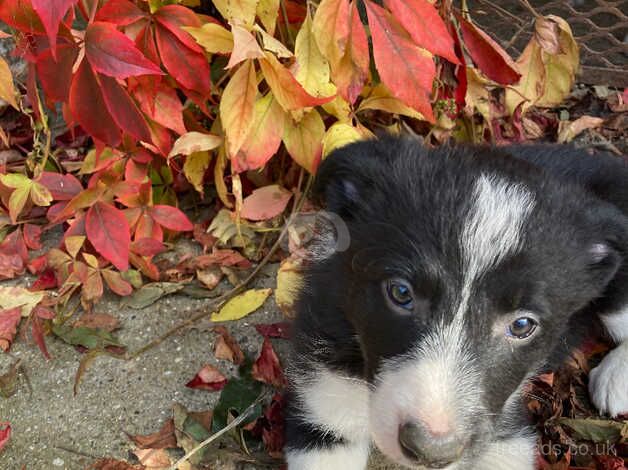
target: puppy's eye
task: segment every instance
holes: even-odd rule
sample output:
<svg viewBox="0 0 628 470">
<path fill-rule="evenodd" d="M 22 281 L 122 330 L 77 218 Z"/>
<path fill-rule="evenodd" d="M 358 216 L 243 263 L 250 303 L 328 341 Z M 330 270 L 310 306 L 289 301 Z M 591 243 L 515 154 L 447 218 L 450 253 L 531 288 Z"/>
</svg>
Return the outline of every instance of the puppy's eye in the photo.
<svg viewBox="0 0 628 470">
<path fill-rule="evenodd" d="M 413 299 L 412 290 L 410 286 L 404 282 L 399 280 L 388 281 L 387 288 L 387 292 L 388 296 L 393 303 L 403 308 L 410 310 L 413 306 Z"/>
<path fill-rule="evenodd" d="M 507 326 L 507 335 L 513 338 L 518 339 L 524 339 L 528 337 L 534 333 L 538 325 L 537 321 L 529 317 L 520 317 L 515 320 Z"/>
</svg>

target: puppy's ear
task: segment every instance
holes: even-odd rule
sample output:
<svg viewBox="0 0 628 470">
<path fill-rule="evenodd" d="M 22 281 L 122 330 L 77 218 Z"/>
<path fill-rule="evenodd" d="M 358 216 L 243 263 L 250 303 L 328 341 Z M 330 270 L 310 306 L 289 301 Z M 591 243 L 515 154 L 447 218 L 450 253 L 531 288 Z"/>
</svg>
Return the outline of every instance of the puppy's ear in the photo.
<svg viewBox="0 0 628 470">
<path fill-rule="evenodd" d="M 313 193 L 316 200 L 325 205 L 327 210 L 334 212 L 345 218 L 350 218 L 360 203 L 368 197 L 368 191 L 374 182 L 373 173 L 378 157 L 378 143 L 374 141 L 366 141 L 347 145 L 332 152 L 321 164 L 316 175 Z"/>
<path fill-rule="evenodd" d="M 621 266 L 628 264 L 628 218 L 618 210 L 606 208 L 596 214 L 597 218 L 596 224 L 599 234 L 596 240 L 589 245 L 587 251 L 587 258 L 589 270 L 597 284 L 604 288 L 616 275 Z"/>
</svg>

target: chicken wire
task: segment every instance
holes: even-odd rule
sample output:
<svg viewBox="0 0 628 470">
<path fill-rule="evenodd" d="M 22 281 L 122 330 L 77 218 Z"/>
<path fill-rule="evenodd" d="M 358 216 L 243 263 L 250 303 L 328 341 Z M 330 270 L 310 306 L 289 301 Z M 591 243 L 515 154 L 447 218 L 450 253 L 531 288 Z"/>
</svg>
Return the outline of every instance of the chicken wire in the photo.
<svg viewBox="0 0 628 470">
<path fill-rule="evenodd" d="M 516 58 L 521 52 L 529 40 L 533 30 L 534 17 L 530 7 L 542 15 L 552 14 L 562 17 L 570 24 L 581 50 L 581 74 L 578 81 L 589 84 L 628 87 L 628 0 L 569 0 L 563 1 L 529 0 L 527 7 L 524 0 L 468 0 L 467 4 L 473 19 Z"/>
</svg>

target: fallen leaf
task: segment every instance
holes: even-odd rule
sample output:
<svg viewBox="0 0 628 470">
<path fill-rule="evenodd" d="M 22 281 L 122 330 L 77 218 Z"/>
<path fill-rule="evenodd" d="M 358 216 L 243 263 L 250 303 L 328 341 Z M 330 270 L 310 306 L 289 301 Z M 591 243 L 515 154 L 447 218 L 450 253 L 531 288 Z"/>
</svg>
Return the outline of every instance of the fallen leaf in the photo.
<svg viewBox="0 0 628 470">
<path fill-rule="evenodd" d="M 4 352 L 8 351 L 12 343 L 17 332 L 17 327 L 21 320 L 21 309 L 18 307 L 8 309 L 4 309 L 0 310 L 0 347 Z"/>
<path fill-rule="evenodd" d="M 200 371 L 186 385 L 186 387 L 211 391 L 218 391 L 223 389 L 227 383 L 226 377 L 215 367 L 209 364 L 202 367 Z"/>
<path fill-rule="evenodd" d="M 240 214 L 243 218 L 254 221 L 268 220 L 282 213 L 285 209 L 292 196 L 291 192 L 277 185 L 269 185 L 255 190 L 243 200 L 243 205 Z"/>
<path fill-rule="evenodd" d="M 237 378 L 231 379 L 224 388 L 214 409 L 212 428 L 212 432 L 216 432 L 224 428 L 228 423 L 230 416 L 244 412 L 256 399 L 259 395 L 262 389 L 262 384 L 252 379 L 249 373 Z M 242 425 L 255 421 L 262 414 L 262 408 L 259 404 L 248 418 Z"/>
<path fill-rule="evenodd" d="M 253 378 L 259 381 L 281 388 L 285 387 L 286 382 L 281 365 L 269 339 L 265 337 L 260 353 L 253 366 L 252 373 Z"/>
<path fill-rule="evenodd" d="M 572 122 L 566 121 L 561 121 L 559 124 L 557 143 L 564 143 L 571 142 L 576 137 L 584 131 L 588 129 L 592 129 L 600 127 L 604 122 L 605 119 L 591 116 L 581 116 L 581 117 Z"/>
<path fill-rule="evenodd" d="M 237 365 L 243 364 L 245 358 L 244 354 L 235 340 L 224 326 L 218 326 L 213 328 L 213 331 L 219 335 L 215 344 L 214 354 L 217 359 L 228 360 Z"/>
<path fill-rule="evenodd" d="M 218 285 L 223 276 L 222 272 L 217 265 L 213 265 L 203 269 L 198 269 L 196 272 L 197 278 L 207 289 L 212 290 Z"/>
<path fill-rule="evenodd" d="M 21 312 L 21 315 L 25 317 L 29 315 L 35 306 L 44 298 L 44 292 L 32 292 L 27 289 L 20 287 L 14 287 L 0 286 L 0 309 L 7 310 L 19 307 Z"/>
<path fill-rule="evenodd" d="M 127 462 L 114 459 L 106 458 L 102 458 L 104 459 L 99 459 L 88 467 L 87 470 L 144 470 L 146 469 L 142 464 L 132 465 Z"/>
<path fill-rule="evenodd" d="M 269 288 L 264 289 L 251 289 L 243 293 L 238 295 L 230 300 L 218 312 L 211 314 L 211 321 L 215 322 L 237 320 L 242 318 L 252 313 L 262 306 L 273 290 Z"/>
<path fill-rule="evenodd" d="M 113 346 L 122 347 L 123 345 L 110 333 L 104 330 L 84 327 L 74 327 L 62 324 L 52 326 L 52 332 L 58 337 L 67 343 L 76 346 L 80 346 L 94 350 L 101 350 L 108 346 Z"/>
<path fill-rule="evenodd" d="M 0 450 L 2 450 L 6 445 L 10 438 L 11 434 L 11 426 L 9 422 L 0 422 Z"/>
<path fill-rule="evenodd" d="M 135 309 L 141 309 L 151 305 L 162 297 L 175 293 L 181 290 L 186 286 L 182 283 L 160 282 L 155 282 L 146 284 L 132 294 L 131 296 L 124 299 L 123 303 Z"/>
<path fill-rule="evenodd" d="M 170 458 L 164 449 L 138 449 L 132 452 L 138 457 L 141 464 L 145 466 L 147 470 L 154 469 L 166 469 L 170 468 L 171 463 Z"/>
<path fill-rule="evenodd" d="M 628 437 L 628 422 L 620 422 L 611 420 L 595 419 L 578 419 L 560 418 L 559 422 L 567 426 L 572 429 L 578 438 L 595 442 L 601 442 L 614 443 L 623 437 Z"/>
<path fill-rule="evenodd" d="M 289 339 L 290 323 L 286 322 L 277 322 L 279 323 L 267 324 L 259 324 L 255 325 L 255 328 L 259 334 L 266 338 L 274 338 Z"/>
<path fill-rule="evenodd" d="M 168 419 L 164 424 L 160 430 L 154 433 L 146 435 L 134 435 L 136 436 L 129 435 L 129 437 L 140 449 L 153 449 L 176 448 L 177 446 L 176 439 L 174 433 L 174 422 L 172 419 Z"/>
<path fill-rule="evenodd" d="M 109 332 L 113 331 L 119 327 L 119 320 L 115 317 L 109 314 L 103 313 L 85 313 L 72 325 L 75 327 L 85 327 L 94 329 L 98 328 Z"/>
</svg>

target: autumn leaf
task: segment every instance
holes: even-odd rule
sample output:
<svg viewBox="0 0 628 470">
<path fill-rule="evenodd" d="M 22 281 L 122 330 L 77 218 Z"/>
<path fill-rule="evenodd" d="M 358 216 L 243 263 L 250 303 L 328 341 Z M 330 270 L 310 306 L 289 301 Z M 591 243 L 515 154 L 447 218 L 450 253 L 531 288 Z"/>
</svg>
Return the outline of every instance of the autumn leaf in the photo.
<svg viewBox="0 0 628 470">
<path fill-rule="evenodd" d="M 281 0 L 259 0 L 257 3 L 256 12 L 257 16 L 268 33 L 273 37 L 275 33 L 276 24 L 279 13 L 280 3 Z"/>
<path fill-rule="evenodd" d="M 148 208 L 149 215 L 158 223 L 165 228 L 176 231 L 193 231 L 193 225 L 184 213 L 179 209 L 175 207 L 166 205 L 155 205 Z"/>
<path fill-rule="evenodd" d="M 8 203 L 9 213 L 12 222 L 15 224 L 20 214 L 29 200 L 39 206 L 49 206 L 53 198 L 47 188 L 39 183 L 31 180 L 27 177 L 21 174 L 16 173 L 0 175 L 0 181 L 3 185 L 13 189 Z"/>
<path fill-rule="evenodd" d="M 254 63 L 252 60 L 247 60 L 238 68 L 225 88 L 219 105 L 221 122 L 227 137 L 227 144 L 229 155 L 236 155 L 248 134 L 254 119 L 254 106 L 257 93 L 257 84 Z"/>
<path fill-rule="evenodd" d="M 302 25 L 295 42 L 296 70 L 295 77 L 298 81 L 308 93 L 314 96 L 328 96 L 335 94 L 335 88 L 330 82 L 330 68 L 328 62 L 319 50 L 312 28 L 312 21 L 308 13 L 305 21 Z"/>
<path fill-rule="evenodd" d="M 309 94 L 289 71 L 270 53 L 266 53 L 265 58 L 259 62 L 266 81 L 278 102 L 285 111 L 296 110 L 306 107 L 318 106 L 332 100 L 335 96 L 321 97 L 315 97 Z"/>
<path fill-rule="evenodd" d="M 253 378 L 259 381 L 270 384 L 275 387 L 282 388 L 287 384 L 278 358 L 272 346 L 272 344 L 268 338 L 265 338 L 260 353 L 253 366 L 252 373 Z"/>
<path fill-rule="evenodd" d="M 147 15 L 139 8 L 135 4 L 128 0 L 109 0 L 98 10 L 94 20 L 99 21 L 113 23 L 120 26 L 126 26 L 142 19 L 146 18 Z"/>
<path fill-rule="evenodd" d="M 336 149 L 357 141 L 363 138 L 363 136 L 357 128 L 351 125 L 341 122 L 337 122 L 327 130 L 323 139 L 323 160 L 331 152 Z"/>
<path fill-rule="evenodd" d="M 0 451 L 5 447 L 10 438 L 11 434 L 11 426 L 9 422 L 0 422 Z"/>
<path fill-rule="evenodd" d="M 566 143 L 571 141 L 585 130 L 600 127 L 604 122 L 605 119 L 591 116 L 581 116 L 581 117 L 572 122 L 565 121 L 561 121 L 559 125 L 557 142 L 560 143 Z"/>
<path fill-rule="evenodd" d="M 196 41 L 201 46 L 209 53 L 215 53 L 225 55 L 231 53 L 234 47 L 234 40 L 233 35 L 230 31 L 215 23 L 209 22 L 200 27 L 183 27 L 182 29 L 189 33 Z"/>
<path fill-rule="evenodd" d="M 0 286 L 0 309 L 5 310 L 10 310 L 18 307 L 22 316 L 25 317 L 29 316 L 33 309 L 41 302 L 44 297 L 44 292 L 33 292 L 27 289 L 20 287 L 14 287 Z"/>
<path fill-rule="evenodd" d="M 318 44 L 319 49 L 324 56 L 330 63 L 332 68 L 339 63 L 344 54 L 350 32 L 350 28 L 351 22 L 349 21 L 350 11 L 349 0 L 322 0 L 317 8 L 313 19 L 312 30 L 314 36 Z"/>
<path fill-rule="evenodd" d="M 505 50 L 483 31 L 475 25 L 461 16 L 457 15 L 460 25 L 465 46 L 474 62 L 478 67 L 487 77 L 496 82 L 503 85 L 511 85 L 517 83 L 521 76 L 516 65 Z"/>
<path fill-rule="evenodd" d="M 8 103 L 17 110 L 20 110 L 16 99 L 17 93 L 13 80 L 12 74 L 10 68 L 8 64 L 3 57 L 0 57 L 0 98 Z"/>
<path fill-rule="evenodd" d="M 434 63 L 430 53 L 414 44 L 408 35 L 388 12 L 371 1 L 365 0 L 373 42 L 373 52 L 377 69 L 384 84 L 389 88 L 393 95 L 422 114 L 427 121 L 434 122 L 434 117 L 430 101 L 433 81 L 436 73 Z"/>
<path fill-rule="evenodd" d="M 213 3 L 220 13 L 227 21 L 241 23 L 248 27 L 252 27 L 255 17 L 258 0 L 213 0 Z"/>
<path fill-rule="evenodd" d="M 292 196 L 291 192 L 277 185 L 270 185 L 255 190 L 243 200 L 243 205 L 240 214 L 243 218 L 254 221 L 267 220 L 272 218 L 282 213 L 285 209 Z"/>
<path fill-rule="evenodd" d="M 325 125 L 317 110 L 313 109 L 303 117 L 300 122 L 295 123 L 292 119 L 287 119 L 284 131 L 283 140 L 287 150 L 293 159 L 304 168 L 311 173 L 315 173 L 322 156 L 322 141 L 325 134 Z"/>
<path fill-rule="evenodd" d="M 174 423 L 172 419 L 168 419 L 158 431 L 154 433 L 146 435 L 128 435 L 131 440 L 141 449 L 153 449 L 176 448 L 177 446 L 176 439 L 174 435 Z"/>
<path fill-rule="evenodd" d="M 408 106 L 398 99 L 394 97 L 386 87 L 382 84 L 372 89 L 365 99 L 361 101 L 357 111 L 360 111 L 368 109 L 379 110 L 394 114 L 402 115 L 421 120 L 422 116 L 419 112 Z"/>
<path fill-rule="evenodd" d="M 77 0 L 31 0 L 33 9 L 37 12 L 42 22 L 48 36 L 53 58 L 56 54 L 57 34 L 58 34 L 59 26 L 68 11 L 73 5 L 77 3 Z"/>
<path fill-rule="evenodd" d="M 108 76 L 123 79 L 133 76 L 150 74 L 163 75 L 161 69 L 152 62 L 145 58 L 132 41 L 124 34 L 117 30 L 113 24 L 102 22 L 93 22 L 87 28 L 85 35 L 85 54 L 94 70 Z"/>
<path fill-rule="evenodd" d="M 214 356 L 218 359 L 228 360 L 234 364 L 239 365 L 243 363 L 245 359 L 244 354 L 233 337 L 229 333 L 227 329 L 223 326 L 214 327 L 213 331 L 218 334 L 214 349 Z"/>
<path fill-rule="evenodd" d="M 251 289 L 229 300 L 219 311 L 212 314 L 211 317 L 211 321 L 215 322 L 237 320 L 242 318 L 252 313 L 263 305 L 265 301 L 273 289 L 268 288 L 266 289 Z"/>
<path fill-rule="evenodd" d="M 262 42 L 263 49 L 270 52 L 274 53 L 277 57 L 282 58 L 291 58 L 295 55 L 280 41 L 276 39 L 261 28 L 256 24 L 253 29 L 260 34 Z"/>
<path fill-rule="evenodd" d="M 445 58 L 456 65 L 460 63 L 454 52 L 454 42 L 444 22 L 440 16 L 435 6 L 427 0 L 386 0 L 385 4 L 390 9 L 394 16 L 408 32 L 416 44 L 426 49 L 434 54 Z"/>
<path fill-rule="evenodd" d="M 170 158 L 177 155 L 189 155 L 195 152 L 199 152 L 212 150 L 218 147 L 222 142 L 222 138 L 212 134 L 206 134 L 194 131 L 191 131 L 179 137 L 175 142 L 168 156 Z"/>
<path fill-rule="evenodd" d="M 183 171 L 187 179 L 201 195 L 204 193 L 203 186 L 204 175 L 210 164 L 212 158 L 209 151 L 201 151 L 199 152 L 193 152 L 187 156 L 183 167 Z"/>
<path fill-rule="evenodd" d="M 255 170 L 263 167 L 267 162 L 277 151 L 281 143 L 286 119 L 285 113 L 271 92 L 265 96 L 257 99 L 254 105 L 253 120 L 249 132 L 237 154 L 231 157 L 232 170 L 237 173 L 247 170 Z"/>
<path fill-rule="evenodd" d="M 227 383 L 226 377 L 215 367 L 209 364 L 202 367 L 196 375 L 186 385 L 186 387 L 210 391 L 218 391 L 223 389 Z"/>
<path fill-rule="evenodd" d="M 263 58 L 264 54 L 257 41 L 253 35 L 248 30 L 241 26 L 234 24 L 231 31 L 233 36 L 233 49 L 228 64 L 224 67 L 228 69 L 232 68 L 236 65 L 248 59 L 256 59 Z"/>
<path fill-rule="evenodd" d="M 291 336 L 289 335 L 290 327 L 290 322 L 277 322 L 279 323 L 265 324 L 259 324 L 255 325 L 256 331 L 265 338 L 276 338 L 287 339 Z"/>
<path fill-rule="evenodd" d="M 4 351 L 8 351 L 12 343 L 17 332 L 17 327 L 21 320 L 21 309 L 18 307 L 8 309 L 0 309 L 0 349 Z"/>
<path fill-rule="evenodd" d="M 123 213 L 112 205 L 99 201 L 88 209 L 85 221 L 85 229 L 89 240 L 99 254 L 112 263 L 115 267 L 121 271 L 126 271 L 129 267 L 129 257 L 130 231 L 128 223 Z"/>
</svg>

